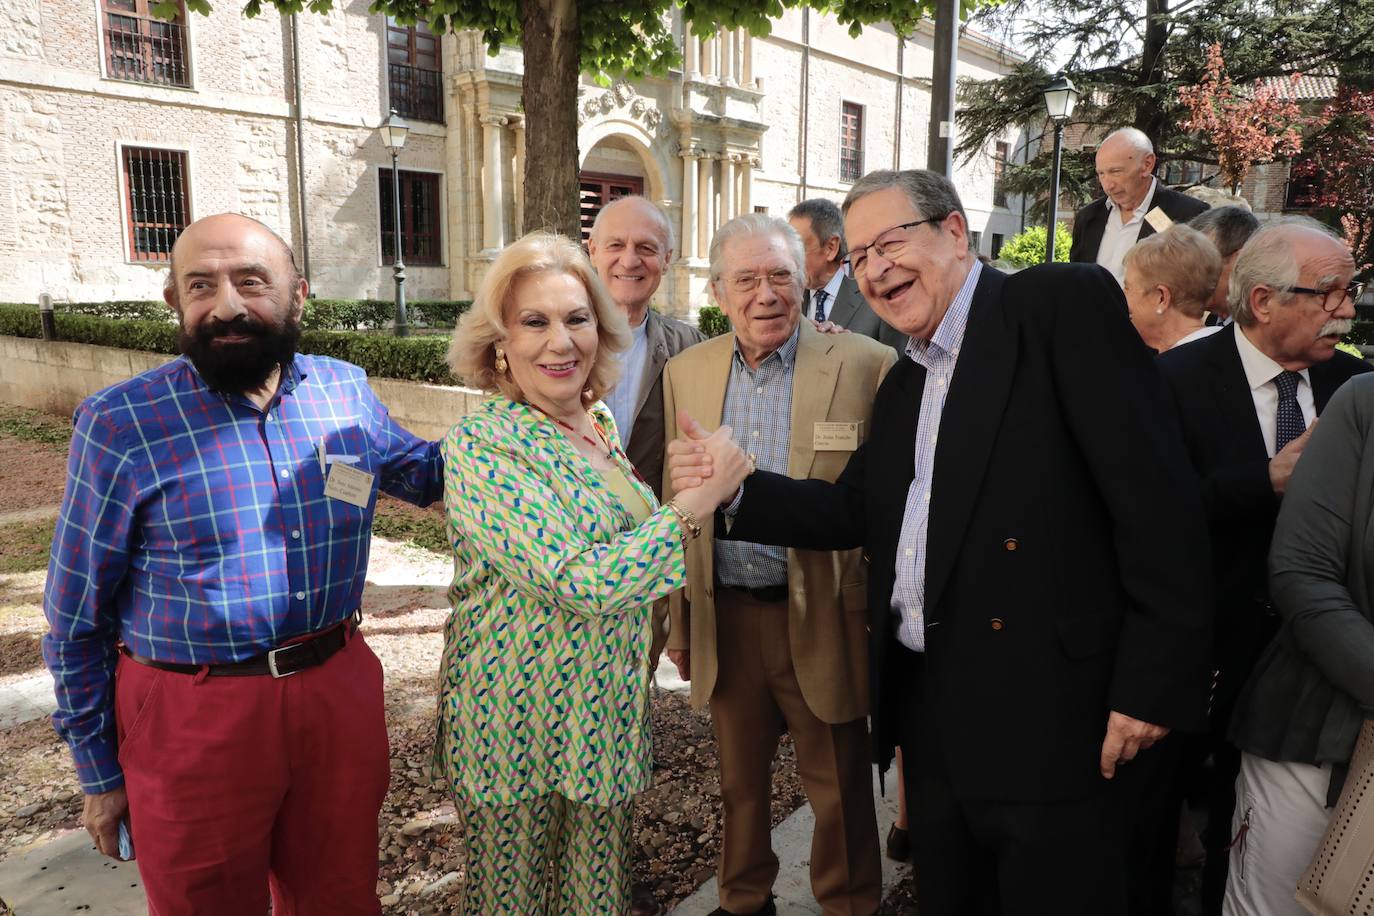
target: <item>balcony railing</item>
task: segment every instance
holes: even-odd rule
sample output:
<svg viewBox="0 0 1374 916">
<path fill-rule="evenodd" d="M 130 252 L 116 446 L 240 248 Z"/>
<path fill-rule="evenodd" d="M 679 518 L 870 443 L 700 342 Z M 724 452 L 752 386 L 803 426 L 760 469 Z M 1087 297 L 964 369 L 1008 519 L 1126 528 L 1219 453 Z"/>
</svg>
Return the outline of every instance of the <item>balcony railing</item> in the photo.
<svg viewBox="0 0 1374 916">
<path fill-rule="evenodd" d="M 442 76 L 441 71 L 417 68 L 403 63 L 389 63 L 390 107 L 394 108 L 401 117 L 408 119 L 443 123 Z"/>
<path fill-rule="evenodd" d="M 106 69 L 110 78 L 179 87 L 189 87 L 190 79 L 186 50 L 186 27 L 182 24 L 129 13 L 105 11 Z"/>
</svg>

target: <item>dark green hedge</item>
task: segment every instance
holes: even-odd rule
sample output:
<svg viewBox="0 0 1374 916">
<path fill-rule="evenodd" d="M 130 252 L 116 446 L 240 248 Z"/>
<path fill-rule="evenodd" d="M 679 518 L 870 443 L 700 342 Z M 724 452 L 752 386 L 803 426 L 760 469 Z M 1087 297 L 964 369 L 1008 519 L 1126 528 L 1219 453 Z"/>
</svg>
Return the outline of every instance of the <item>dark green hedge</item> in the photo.
<svg viewBox="0 0 1374 916">
<path fill-rule="evenodd" d="M 371 376 L 451 385 L 457 382 L 449 373 L 445 360 L 449 339 L 447 334 L 399 338 L 378 334 L 309 330 L 302 334 L 300 348 L 302 352 L 334 357 L 360 366 Z M 176 354 L 176 326 L 166 321 L 149 321 L 107 318 L 59 311 L 54 314 L 59 340 L 168 354 Z M 37 308 L 33 305 L 0 304 L 0 335 L 33 338 L 41 337 L 41 327 Z"/>
<path fill-rule="evenodd" d="M 389 299 L 327 299 L 313 298 L 306 300 L 302 315 L 302 327 L 306 330 L 336 330 L 381 329 L 387 327 L 394 318 L 394 301 Z M 163 322 L 171 320 L 171 310 L 162 300 L 113 300 L 101 302 L 73 303 L 56 303 L 54 307 L 57 314 L 85 315 L 124 320 Z M 407 318 L 410 323 L 435 328 L 452 328 L 471 303 L 466 300 L 416 300 L 407 303 Z"/>
</svg>

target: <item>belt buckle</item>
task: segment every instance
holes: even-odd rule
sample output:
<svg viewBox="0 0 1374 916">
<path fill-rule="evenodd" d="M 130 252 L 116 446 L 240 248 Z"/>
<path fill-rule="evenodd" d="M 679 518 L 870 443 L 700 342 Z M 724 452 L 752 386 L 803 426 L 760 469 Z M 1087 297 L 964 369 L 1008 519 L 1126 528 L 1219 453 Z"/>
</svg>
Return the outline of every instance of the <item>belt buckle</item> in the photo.
<svg viewBox="0 0 1374 916">
<path fill-rule="evenodd" d="M 278 679 L 290 676 L 300 672 L 294 671 L 280 672 L 277 667 L 276 657 L 277 653 L 285 651 L 295 646 L 285 646 L 270 650 L 267 654 L 267 665 L 269 672 L 274 679 Z"/>
</svg>

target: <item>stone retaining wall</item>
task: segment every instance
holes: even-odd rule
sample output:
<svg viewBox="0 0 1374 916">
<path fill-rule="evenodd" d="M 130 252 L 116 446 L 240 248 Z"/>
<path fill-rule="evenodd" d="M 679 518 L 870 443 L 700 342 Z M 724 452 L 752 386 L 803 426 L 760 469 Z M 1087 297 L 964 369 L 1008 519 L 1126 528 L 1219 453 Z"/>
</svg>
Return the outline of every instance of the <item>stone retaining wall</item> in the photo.
<svg viewBox="0 0 1374 916">
<path fill-rule="evenodd" d="M 168 355 L 81 344 L 0 336 L 0 402 L 69 416 L 80 401 L 96 391 L 169 361 Z M 403 426 L 422 438 L 433 439 L 443 436 L 456 420 L 481 402 L 484 396 L 474 390 L 387 379 L 370 379 L 372 387 L 395 419 Z"/>
</svg>

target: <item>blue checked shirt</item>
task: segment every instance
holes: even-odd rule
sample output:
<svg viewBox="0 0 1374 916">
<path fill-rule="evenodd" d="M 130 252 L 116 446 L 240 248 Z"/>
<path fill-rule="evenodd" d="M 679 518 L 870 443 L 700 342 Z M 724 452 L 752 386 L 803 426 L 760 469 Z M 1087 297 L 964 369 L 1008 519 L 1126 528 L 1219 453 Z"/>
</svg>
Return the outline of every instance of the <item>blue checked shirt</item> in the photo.
<svg viewBox="0 0 1374 916">
<path fill-rule="evenodd" d="M 924 592 L 929 514 L 936 443 L 944 406 L 967 324 L 969 310 L 982 265 L 975 260 L 970 271 L 930 341 L 912 339 L 908 344 L 906 353 L 926 371 L 915 441 L 915 473 L 907 495 L 896 560 L 895 578 L 891 606 L 898 617 L 897 638 L 907 648 L 920 652 L 925 648 L 924 617 Z"/>
<path fill-rule="evenodd" d="M 800 331 L 799 326 L 784 344 L 764 359 L 756 370 L 750 368 L 735 345 L 721 423 L 732 426 L 735 441 L 755 457 L 759 469 L 787 474 L 790 439 L 793 375 Z M 715 578 L 724 585 L 759 587 L 785 584 L 787 576 L 787 548 L 718 539 L 714 543 Z"/>
<path fill-rule="evenodd" d="M 442 462 L 437 443 L 426 443 L 394 424 L 356 366 L 326 358 L 301 355 L 283 374 L 278 397 L 264 413 L 244 397 L 212 393 L 184 357 L 88 397 L 76 411 L 66 491 L 55 532 L 44 601 L 50 629 L 43 642 L 44 658 L 55 679 L 58 707 L 53 724 L 71 748 L 82 787 L 88 794 L 116 789 L 124 782 L 117 758 L 113 692 L 117 640 L 136 654 L 166 662 L 201 664 L 233 662 L 257 656 L 290 638 L 341 622 L 360 606 L 377 489 L 422 506 L 442 496 Z M 376 475 L 366 509 L 325 495 L 320 444 L 326 457 Z"/>
</svg>

